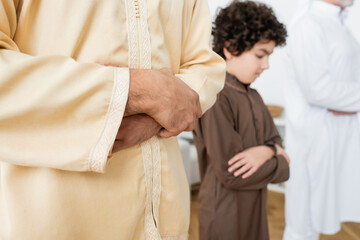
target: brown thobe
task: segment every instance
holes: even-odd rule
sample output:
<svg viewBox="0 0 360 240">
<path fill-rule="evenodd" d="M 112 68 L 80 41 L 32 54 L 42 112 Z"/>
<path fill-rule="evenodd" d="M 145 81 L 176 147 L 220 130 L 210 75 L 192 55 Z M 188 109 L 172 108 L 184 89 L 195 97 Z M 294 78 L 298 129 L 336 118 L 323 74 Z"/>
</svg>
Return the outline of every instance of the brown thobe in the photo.
<svg viewBox="0 0 360 240">
<path fill-rule="evenodd" d="M 267 188 L 267 183 L 277 183 L 287 180 L 289 176 L 289 168 L 284 156 L 275 154 L 251 176 L 245 179 L 235 176 L 227 171 L 229 167 L 228 160 L 238 153 L 248 148 L 262 145 L 266 145 L 274 149 L 275 143 L 281 144 L 281 139 L 271 116 L 257 91 L 239 82 L 234 76 L 227 74 L 225 87 L 218 95 L 217 101 L 213 107 L 209 109 L 197 123 L 194 132 L 194 141 L 197 147 L 201 180 L 201 186 L 199 196 L 199 212 L 200 240 L 225 240 L 260 240 L 269 239 L 266 210 Z"/>
</svg>

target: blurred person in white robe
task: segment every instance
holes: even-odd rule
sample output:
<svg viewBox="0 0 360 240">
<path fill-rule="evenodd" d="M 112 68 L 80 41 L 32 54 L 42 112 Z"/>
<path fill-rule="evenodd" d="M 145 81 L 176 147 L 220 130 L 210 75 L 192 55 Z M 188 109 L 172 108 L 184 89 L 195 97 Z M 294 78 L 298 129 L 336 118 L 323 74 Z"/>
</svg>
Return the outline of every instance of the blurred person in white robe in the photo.
<svg viewBox="0 0 360 240">
<path fill-rule="evenodd" d="M 286 116 L 286 130 L 285 147 L 292 161 L 290 165 L 290 179 L 286 185 L 285 198 L 286 226 L 284 236 L 284 240 L 304 239 L 309 240 L 318 239 L 320 233 L 327 234 L 334 234 L 341 229 L 341 222 L 360 222 L 360 191 L 356 189 L 360 180 L 360 128 L 357 114 L 360 110 L 360 46 L 344 24 L 347 8 L 353 4 L 353 0 L 300 0 L 298 8 L 291 24 L 287 48 L 288 75 L 285 82 Z"/>
</svg>

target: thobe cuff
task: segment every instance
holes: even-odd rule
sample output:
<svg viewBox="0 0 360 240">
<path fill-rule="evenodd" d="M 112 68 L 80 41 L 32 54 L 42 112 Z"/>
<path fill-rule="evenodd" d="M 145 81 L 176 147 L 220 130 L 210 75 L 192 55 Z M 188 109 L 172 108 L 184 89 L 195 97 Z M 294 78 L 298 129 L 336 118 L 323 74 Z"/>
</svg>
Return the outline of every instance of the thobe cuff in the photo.
<svg viewBox="0 0 360 240">
<path fill-rule="evenodd" d="M 102 132 L 98 142 L 92 150 L 90 155 L 89 162 L 89 170 L 102 173 L 106 170 L 105 169 L 107 161 L 111 155 L 111 150 L 113 145 L 124 114 L 125 109 L 127 102 L 129 90 L 129 68 L 114 68 L 114 83 L 113 87 L 111 100 L 109 106 L 104 123 Z"/>
</svg>

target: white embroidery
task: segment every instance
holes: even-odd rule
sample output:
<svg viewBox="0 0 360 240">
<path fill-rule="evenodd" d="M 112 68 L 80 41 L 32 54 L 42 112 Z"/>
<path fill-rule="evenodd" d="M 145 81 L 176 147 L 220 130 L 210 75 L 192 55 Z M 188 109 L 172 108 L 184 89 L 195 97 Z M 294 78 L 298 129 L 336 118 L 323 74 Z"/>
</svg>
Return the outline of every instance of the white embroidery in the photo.
<svg viewBox="0 0 360 240">
<path fill-rule="evenodd" d="M 145 236 L 147 240 L 161 239 L 158 226 L 161 186 L 161 166 L 160 145 L 159 140 L 156 136 L 141 144 L 145 174 L 146 192 L 145 215 Z M 129 68 L 151 69 L 151 49 L 150 34 L 148 29 L 146 0 L 126 0 L 128 37 L 129 45 Z"/>
<path fill-rule="evenodd" d="M 188 240 L 188 233 L 184 233 L 182 234 L 181 234 L 177 236 L 162 236 L 162 240 Z"/>
<path fill-rule="evenodd" d="M 117 133 L 116 129 L 120 127 L 121 122 L 125 109 L 128 97 L 129 85 L 129 78 L 125 79 L 120 77 L 124 75 L 124 70 L 128 76 L 128 70 L 124 69 L 116 68 L 114 72 L 114 83 L 112 95 L 105 121 L 104 126 L 102 133 L 98 142 L 92 150 L 90 154 L 89 161 L 89 170 L 97 172 L 104 172 L 108 157 L 110 149 L 115 139 Z"/>
<path fill-rule="evenodd" d="M 134 7 L 133 1 L 132 0 L 128 0 L 124 3 L 126 3 L 126 17 L 127 21 L 128 41 L 129 62 L 129 68 L 137 69 L 140 68 L 139 63 L 139 54 L 138 45 L 139 47 L 138 39 L 136 13 Z"/>
<path fill-rule="evenodd" d="M 158 228 L 158 221 L 155 216 L 158 216 L 158 211 L 157 214 L 154 207 L 153 209 L 154 202 L 160 202 L 156 199 L 154 199 L 155 183 L 153 177 L 155 175 L 153 163 L 156 159 L 155 160 L 157 148 L 155 147 L 158 140 L 156 137 L 152 137 L 151 139 L 141 144 L 145 174 L 145 179 L 147 187 L 146 197 L 145 212 L 145 236 L 147 240 L 157 240 L 161 238 Z"/>
</svg>

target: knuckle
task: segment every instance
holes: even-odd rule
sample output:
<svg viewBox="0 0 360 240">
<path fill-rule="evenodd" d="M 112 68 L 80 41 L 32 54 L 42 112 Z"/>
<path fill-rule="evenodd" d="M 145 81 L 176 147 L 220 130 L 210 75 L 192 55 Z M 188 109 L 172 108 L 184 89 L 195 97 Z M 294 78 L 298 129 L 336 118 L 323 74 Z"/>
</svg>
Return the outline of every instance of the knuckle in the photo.
<svg viewBox="0 0 360 240">
<path fill-rule="evenodd" d="M 187 126 L 189 126 L 193 124 L 195 120 L 192 114 L 190 114 L 186 117 L 185 121 L 184 121 Z"/>
<path fill-rule="evenodd" d="M 195 102 L 198 101 L 199 97 L 197 93 L 193 90 L 191 88 L 190 95 L 194 102 L 195 100 Z"/>
<path fill-rule="evenodd" d="M 187 124 L 183 122 L 182 122 L 175 131 L 180 131 L 180 132 L 186 129 L 187 128 Z"/>
</svg>

